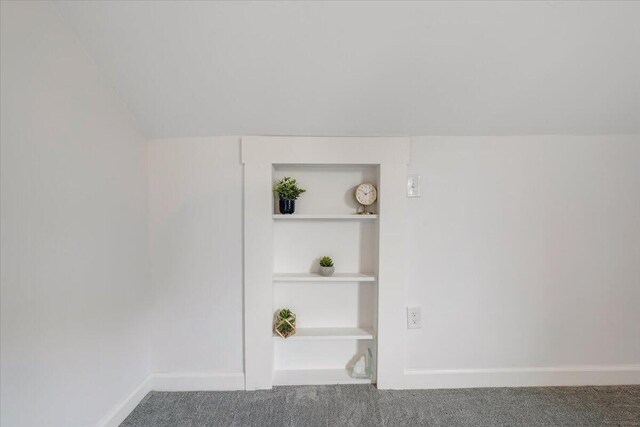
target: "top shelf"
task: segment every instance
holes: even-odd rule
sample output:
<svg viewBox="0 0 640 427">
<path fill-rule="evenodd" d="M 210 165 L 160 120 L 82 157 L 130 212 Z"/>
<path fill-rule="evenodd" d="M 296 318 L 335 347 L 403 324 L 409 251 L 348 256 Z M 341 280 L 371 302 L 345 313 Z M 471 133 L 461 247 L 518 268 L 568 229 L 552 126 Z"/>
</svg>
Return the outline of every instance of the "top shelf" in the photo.
<svg viewBox="0 0 640 427">
<path fill-rule="evenodd" d="M 379 218 L 377 214 L 370 214 L 366 215 L 358 214 L 321 214 L 317 215 L 295 214 L 273 214 L 273 220 L 321 220 L 325 219 L 334 220 L 371 220 Z"/>
</svg>

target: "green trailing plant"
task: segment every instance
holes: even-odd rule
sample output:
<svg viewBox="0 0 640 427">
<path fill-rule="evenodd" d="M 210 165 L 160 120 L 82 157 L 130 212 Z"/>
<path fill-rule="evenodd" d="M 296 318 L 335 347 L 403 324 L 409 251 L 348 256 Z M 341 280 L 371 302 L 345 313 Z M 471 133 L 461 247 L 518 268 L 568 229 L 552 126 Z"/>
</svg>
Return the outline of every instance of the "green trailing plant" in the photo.
<svg viewBox="0 0 640 427">
<path fill-rule="evenodd" d="M 300 195 L 306 191 L 305 189 L 299 188 L 297 184 L 296 179 L 289 177 L 285 177 L 275 183 L 274 192 L 278 195 L 279 199 L 286 200 L 296 200 Z"/>
<path fill-rule="evenodd" d="M 327 256 L 323 256 L 320 260 L 320 266 L 323 267 L 331 267 L 335 264 L 333 264 L 333 260 L 331 258 Z"/>
</svg>

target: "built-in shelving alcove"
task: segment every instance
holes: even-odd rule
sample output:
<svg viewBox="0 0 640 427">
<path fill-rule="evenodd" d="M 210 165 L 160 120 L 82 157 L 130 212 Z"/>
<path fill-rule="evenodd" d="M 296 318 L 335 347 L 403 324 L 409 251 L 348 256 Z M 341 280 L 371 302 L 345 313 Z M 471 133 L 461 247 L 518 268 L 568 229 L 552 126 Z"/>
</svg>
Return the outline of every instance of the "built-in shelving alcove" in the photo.
<svg viewBox="0 0 640 427">
<path fill-rule="evenodd" d="M 382 388 L 393 387 L 401 376 L 403 362 L 402 341 L 403 331 L 403 243 L 404 197 L 408 143 L 406 138 L 243 137 L 242 158 L 245 170 L 245 380 L 247 389 L 269 388 L 274 385 L 376 383 Z M 275 181 L 286 176 L 294 177 L 306 191 L 296 202 L 295 214 L 282 215 L 278 210 L 278 204 L 272 190 Z M 280 308 L 288 308 L 297 314 L 295 335 L 285 339 L 272 332 L 274 315 Z M 369 207 L 370 215 L 358 215 L 359 206 L 354 197 L 355 188 L 366 181 L 378 187 L 378 201 Z M 370 352 L 373 356 L 373 369 L 369 378 L 353 378 L 350 374 L 351 365 L 362 355 Z M 327 255 L 335 261 L 335 274 L 328 278 L 318 273 L 318 258 Z"/>
<path fill-rule="evenodd" d="M 375 382 L 375 368 L 369 380 L 352 378 L 349 373 L 354 361 L 370 349 L 375 367 L 377 311 L 378 215 L 359 215 L 354 195 L 355 188 L 364 181 L 379 186 L 379 165 L 343 164 L 273 164 L 272 182 L 286 176 L 295 178 L 306 191 L 297 201 L 295 213 L 287 216 L 279 214 L 277 200 L 274 198 L 273 245 L 273 311 L 288 307 L 297 314 L 297 333 L 286 340 L 274 333 L 274 385 L 318 383 L 323 384 Z M 318 274 L 318 259 L 325 254 L 334 260 L 336 272 L 333 276 L 325 277 Z M 378 212 L 377 203 L 370 207 L 371 212 Z"/>
</svg>

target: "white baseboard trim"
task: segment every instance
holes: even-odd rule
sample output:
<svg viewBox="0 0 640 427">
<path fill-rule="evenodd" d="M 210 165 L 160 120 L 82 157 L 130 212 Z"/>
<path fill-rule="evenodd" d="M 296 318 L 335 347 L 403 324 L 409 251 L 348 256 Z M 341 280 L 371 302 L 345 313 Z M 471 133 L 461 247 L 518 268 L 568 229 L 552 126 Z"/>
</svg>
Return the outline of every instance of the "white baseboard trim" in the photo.
<svg viewBox="0 0 640 427">
<path fill-rule="evenodd" d="M 214 391 L 245 390 L 244 380 L 244 373 L 221 373 L 193 372 L 191 373 L 158 373 L 152 374 L 153 381 L 153 385 L 152 389 L 156 391 Z"/>
<path fill-rule="evenodd" d="M 612 366 L 582 366 L 560 367 L 519 368 L 483 369 L 422 370 L 405 370 L 404 381 L 404 389 L 464 388 L 489 387 L 521 387 L 554 386 L 614 385 L 621 385 L 640 384 L 640 365 L 616 365 Z"/>
<path fill-rule="evenodd" d="M 213 391 L 244 390 L 244 373 L 197 373 L 159 373 L 151 374 L 126 398 L 115 407 L 97 423 L 97 427 L 118 427 L 150 391 Z"/>
<path fill-rule="evenodd" d="M 106 415 L 97 423 L 97 427 L 118 427 L 142 400 L 152 389 L 151 387 L 152 383 L 152 375 L 149 375 L 131 394 L 118 404 Z"/>
<path fill-rule="evenodd" d="M 409 369 L 404 371 L 404 389 L 470 388 L 483 387 L 519 387 L 552 386 L 611 385 L 621 385 L 640 384 L 640 365 L 619 365 L 615 366 L 585 366 L 563 367 L 480 369 L 425 370 L 413 370 Z M 218 391 L 245 390 L 244 373 L 208 373 L 194 372 L 192 373 L 159 373 L 151 374 L 126 398 L 97 423 L 97 427 L 118 427 L 131 412 L 150 391 Z"/>
</svg>

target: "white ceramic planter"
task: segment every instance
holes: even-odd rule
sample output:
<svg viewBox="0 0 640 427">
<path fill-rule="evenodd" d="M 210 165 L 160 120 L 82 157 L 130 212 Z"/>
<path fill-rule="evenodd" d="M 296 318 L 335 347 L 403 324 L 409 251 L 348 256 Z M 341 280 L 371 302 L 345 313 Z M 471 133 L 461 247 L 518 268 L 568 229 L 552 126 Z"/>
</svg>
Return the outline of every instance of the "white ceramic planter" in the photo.
<svg viewBox="0 0 640 427">
<path fill-rule="evenodd" d="M 328 267 L 320 266 L 320 274 L 323 276 L 330 276 L 334 274 L 335 268 L 334 266 Z"/>
</svg>

